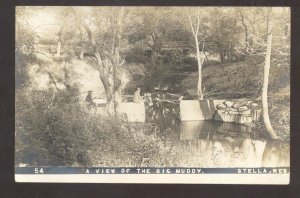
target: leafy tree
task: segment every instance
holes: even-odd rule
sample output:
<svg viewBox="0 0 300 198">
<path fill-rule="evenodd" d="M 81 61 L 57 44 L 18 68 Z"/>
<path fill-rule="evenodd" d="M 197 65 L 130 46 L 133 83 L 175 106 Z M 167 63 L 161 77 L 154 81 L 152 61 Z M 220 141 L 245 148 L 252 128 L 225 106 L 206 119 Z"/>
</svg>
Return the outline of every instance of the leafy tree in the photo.
<svg viewBox="0 0 300 198">
<path fill-rule="evenodd" d="M 271 7 L 267 9 L 267 32 L 266 51 L 264 69 L 263 81 L 262 94 L 263 116 L 263 120 L 267 131 L 273 139 L 277 139 L 278 137 L 274 130 L 272 126 L 269 118 L 268 105 L 268 90 L 270 67 L 283 67 L 287 67 L 287 71 L 286 69 L 285 72 L 289 72 L 290 42 L 289 44 L 290 38 L 289 23 L 290 25 L 289 10 L 287 9 L 279 9 Z M 273 60 L 271 59 L 273 55 Z"/>
<path fill-rule="evenodd" d="M 233 9 L 231 8 L 220 8 L 216 9 L 213 9 L 212 13 L 210 13 L 214 16 L 210 18 L 211 29 L 209 35 L 209 40 L 213 42 L 217 45 L 220 55 L 221 63 L 229 62 L 233 61 L 236 54 L 236 50 L 235 49 L 238 45 L 240 43 L 241 33 L 241 28 L 238 23 L 236 16 Z"/>
<path fill-rule="evenodd" d="M 35 49 L 35 45 L 36 33 L 34 29 L 28 23 L 28 16 L 33 13 L 32 12 L 28 7 L 17 7 L 16 10 L 16 30 L 15 37 L 16 35 L 15 41 L 16 39 L 15 46 L 15 59 L 16 63 L 15 67 L 16 81 L 16 88 L 18 88 L 23 84 L 26 82 L 27 76 L 27 71 L 26 64 L 23 63 L 27 60 L 28 60 Z"/>
<path fill-rule="evenodd" d="M 33 27 L 28 24 L 28 19 L 32 12 L 28 7 L 17 7 L 16 12 L 16 44 L 15 49 L 16 47 L 16 52 L 25 53 L 29 53 L 33 51 L 35 42 L 36 34 L 36 33 Z"/>
<path fill-rule="evenodd" d="M 96 8 L 83 11 L 81 9 L 73 8 L 73 12 L 76 16 L 79 24 L 81 24 L 81 36 L 85 32 L 88 38 L 88 42 L 85 43 L 86 46 L 91 45 L 92 47 L 92 52 L 95 58 L 98 71 L 99 71 L 99 76 L 106 92 L 107 100 L 107 109 L 110 114 L 119 113 L 119 106 L 121 102 L 122 82 L 122 74 L 123 76 L 122 66 L 126 60 L 122 56 L 121 47 L 123 40 L 122 36 L 123 34 L 123 28 L 125 16 L 127 14 L 124 7 L 116 8 Z M 89 16 L 90 21 L 85 20 Z"/>
<path fill-rule="evenodd" d="M 166 45 L 182 41 L 187 41 L 189 35 L 185 29 L 180 22 L 180 18 L 176 16 L 176 9 L 172 9 L 163 7 L 148 8 L 144 8 L 136 9 L 135 14 L 136 18 L 139 18 L 140 20 L 135 21 L 133 25 L 129 26 L 135 31 L 130 31 L 129 39 L 133 46 L 137 46 L 143 49 L 149 49 L 150 53 L 150 59 L 148 64 L 146 64 L 149 75 L 151 76 L 153 72 L 159 65 L 163 65 L 164 60 L 166 60 L 169 58 L 173 58 L 169 55 L 173 53 L 166 53 L 166 49 L 163 49 Z M 171 49 L 170 49 L 169 52 L 176 51 Z"/>
<path fill-rule="evenodd" d="M 270 67 L 279 67 L 282 63 L 285 67 L 289 67 L 289 62 L 288 62 L 290 54 L 289 49 L 289 27 L 286 25 L 289 24 L 289 9 L 263 8 L 253 8 L 244 12 L 243 8 L 238 8 L 237 10 L 240 16 L 241 23 L 242 23 L 245 29 L 245 42 L 240 46 L 242 50 L 244 50 L 245 54 L 252 55 L 261 56 L 265 57 L 263 72 L 263 79 L 261 95 L 262 104 L 263 112 L 263 119 L 265 127 L 268 133 L 272 138 L 277 139 L 278 137 L 273 128 L 270 121 L 268 107 L 268 94 Z"/>
</svg>

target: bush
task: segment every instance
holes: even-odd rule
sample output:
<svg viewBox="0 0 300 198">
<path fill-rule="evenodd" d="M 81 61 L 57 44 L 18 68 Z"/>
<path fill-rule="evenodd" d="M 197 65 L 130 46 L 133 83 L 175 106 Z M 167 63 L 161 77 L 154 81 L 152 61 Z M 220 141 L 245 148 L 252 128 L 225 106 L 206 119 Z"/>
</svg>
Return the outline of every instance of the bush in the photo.
<svg viewBox="0 0 300 198">
<path fill-rule="evenodd" d="M 37 164 L 40 165 L 73 165 L 77 163 L 81 165 L 87 165 L 90 160 L 86 152 L 91 146 L 88 141 L 91 138 L 87 132 L 86 128 L 94 125 L 91 123 L 87 126 L 86 121 L 87 114 L 82 111 L 78 102 L 77 101 L 78 90 L 74 89 L 66 91 L 60 91 L 56 93 L 52 91 L 41 91 L 17 92 L 16 97 L 16 164 L 23 163 L 33 165 Z M 91 122 L 95 122 L 95 120 L 88 120 Z"/>
<path fill-rule="evenodd" d="M 111 117 L 93 113 L 93 111 L 83 108 L 78 101 L 78 90 L 72 89 L 58 92 L 48 91 L 22 91 L 18 90 L 16 94 L 16 165 L 25 164 L 31 166 L 37 165 L 42 166 L 141 166 L 145 163 L 145 159 L 151 158 L 156 161 L 160 155 L 160 150 L 161 140 L 153 135 L 151 131 L 151 127 L 146 124 L 137 124 L 129 123 L 117 117 Z"/>
</svg>

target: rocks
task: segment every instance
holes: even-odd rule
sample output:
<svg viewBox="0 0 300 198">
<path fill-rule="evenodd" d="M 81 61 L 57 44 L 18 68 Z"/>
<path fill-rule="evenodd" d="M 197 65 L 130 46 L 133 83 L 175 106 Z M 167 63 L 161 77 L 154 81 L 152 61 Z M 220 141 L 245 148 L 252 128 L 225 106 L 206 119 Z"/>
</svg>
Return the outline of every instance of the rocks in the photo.
<svg viewBox="0 0 300 198">
<path fill-rule="evenodd" d="M 228 114 L 233 115 L 239 114 L 238 110 L 234 108 L 230 108 L 227 110 Z"/>
<path fill-rule="evenodd" d="M 225 101 L 224 104 L 225 106 L 230 108 L 231 107 L 232 107 L 234 103 L 230 101 Z"/>
<path fill-rule="evenodd" d="M 222 110 L 218 109 L 216 110 L 217 114 L 221 114 L 225 112 L 225 110 Z"/>
<path fill-rule="evenodd" d="M 259 108 L 259 104 L 251 101 L 245 102 L 233 102 L 228 100 L 224 102 L 223 103 L 216 106 L 216 111 L 214 117 L 215 120 L 226 122 L 232 122 L 242 124 L 250 124 L 260 119 L 261 110 L 257 109 Z"/>
<path fill-rule="evenodd" d="M 249 108 L 248 106 L 241 106 L 240 108 L 239 106 L 237 110 L 240 112 L 246 111 L 250 109 Z"/>
<path fill-rule="evenodd" d="M 211 119 L 219 121 L 243 124 L 250 124 L 254 122 L 259 120 L 261 111 L 259 109 L 259 105 L 251 101 L 245 102 L 245 100 L 236 101 L 222 100 L 180 100 L 180 117 L 182 121 L 203 120 L 211 120 Z"/>
<path fill-rule="evenodd" d="M 225 110 L 226 108 L 227 107 L 223 104 L 219 104 L 215 107 L 219 110 Z"/>
<path fill-rule="evenodd" d="M 234 122 L 235 118 L 235 116 L 230 114 L 222 113 L 222 114 L 215 116 L 216 120 L 226 122 Z"/>
<path fill-rule="evenodd" d="M 241 105 L 241 103 L 239 102 L 235 102 L 232 107 L 236 109 L 240 107 Z"/>
<path fill-rule="evenodd" d="M 258 103 L 253 103 L 255 102 L 251 103 L 251 107 L 253 108 L 257 108 L 258 107 Z"/>
</svg>

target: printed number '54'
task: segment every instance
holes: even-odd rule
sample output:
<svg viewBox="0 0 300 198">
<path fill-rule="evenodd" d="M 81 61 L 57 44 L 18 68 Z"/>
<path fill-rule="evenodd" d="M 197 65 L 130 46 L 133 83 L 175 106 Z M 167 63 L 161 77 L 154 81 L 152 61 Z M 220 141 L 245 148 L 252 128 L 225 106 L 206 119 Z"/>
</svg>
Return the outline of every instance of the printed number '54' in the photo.
<svg viewBox="0 0 300 198">
<path fill-rule="evenodd" d="M 43 174 L 44 172 L 43 168 L 38 169 L 40 168 L 35 168 L 34 171 L 35 174 Z"/>
</svg>

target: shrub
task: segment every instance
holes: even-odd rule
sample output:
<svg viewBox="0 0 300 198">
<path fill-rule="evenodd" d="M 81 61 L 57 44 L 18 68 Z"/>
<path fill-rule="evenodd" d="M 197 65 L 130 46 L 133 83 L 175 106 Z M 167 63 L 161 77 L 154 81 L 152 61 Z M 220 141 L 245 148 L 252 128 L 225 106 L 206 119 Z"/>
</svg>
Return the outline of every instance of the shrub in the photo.
<svg viewBox="0 0 300 198">
<path fill-rule="evenodd" d="M 20 163 L 24 163 L 32 165 L 36 164 L 41 165 L 73 165 L 77 163 L 84 165 L 88 164 L 90 160 L 86 153 L 86 151 L 92 146 L 88 144 L 89 134 L 85 133 L 87 125 L 85 123 L 86 113 L 81 110 L 77 98 L 78 91 L 75 89 L 72 90 L 55 92 L 51 91 L 42 91 L 16 92 L 16 164 Z M 94 120 L 88 120 L 91 122 Z"/>
<path fill-rule="evenodd" d="M 153 135 L 151 128 L 146 124 L 139 124 L 129 123 L 117 117 L 113 117 L 97 114 L 90 110 L 88 111 L 79 104 L 78 99 L 78 90 L 73 89 L 58 92 L 48 91 L 17 91 L 16 96 L 16 165 L 25 164 L 32 166 L 36 165 L 43 166 L 141 166 L 145 163 L 145 159 L 157 160 L 160 152 L 161 140 Z"/>
</svg>

